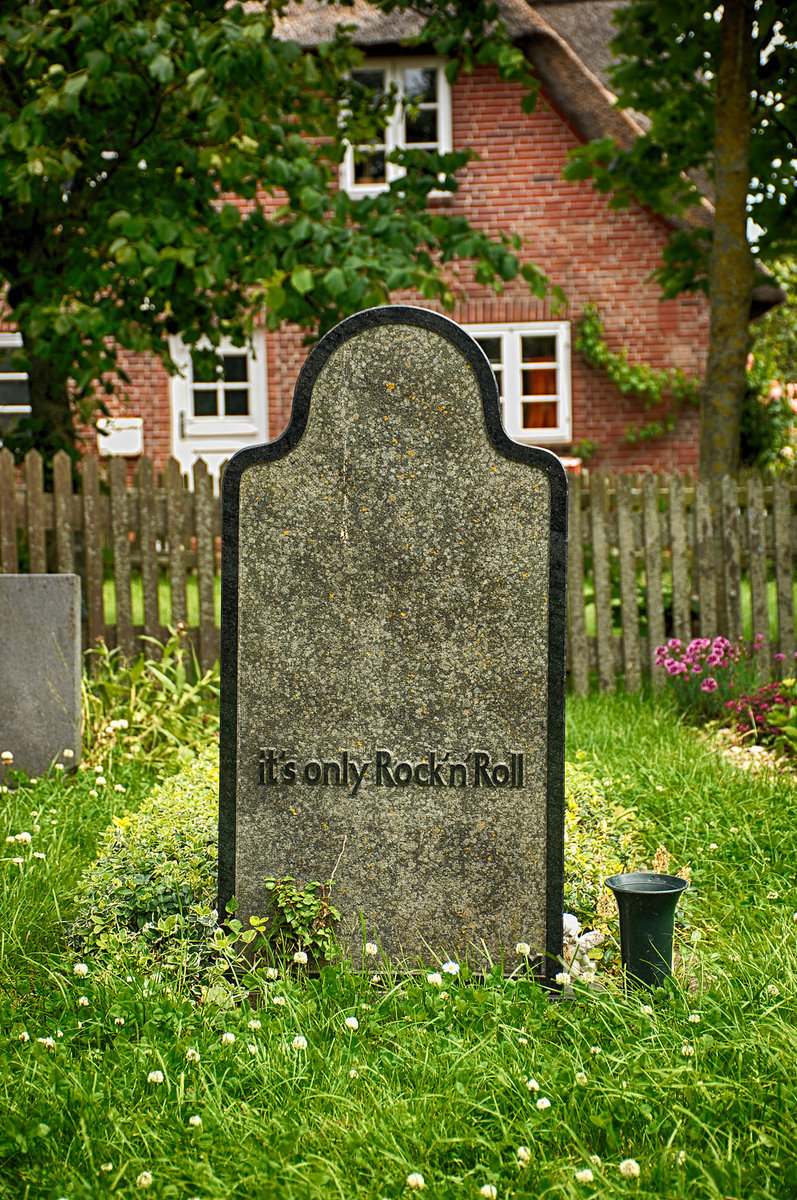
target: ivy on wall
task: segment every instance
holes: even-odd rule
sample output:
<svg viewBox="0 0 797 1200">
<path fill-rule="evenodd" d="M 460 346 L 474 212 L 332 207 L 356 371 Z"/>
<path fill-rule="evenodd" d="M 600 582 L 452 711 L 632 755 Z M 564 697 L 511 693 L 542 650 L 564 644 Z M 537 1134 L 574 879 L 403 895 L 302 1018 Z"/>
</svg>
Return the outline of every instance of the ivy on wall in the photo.
<svg viewBox="0 0 797 1200">
<path fill-rule="evenodd" d="M 584 361 L 589 365 L 603 372 L 624 395 L 630 395 L 638 400 L 646 411 L 667 401 L 673 402 L 676 407 L 656 420 L 627 426 L 622 440 L 624 444 L 631 445 L 652 440 L 672 431 L 677 418 L 677 409 L 687 403 L 696 404 L 699 398 L 700 382 L 697 378 L 687 376 L 679 369 L 655 369 L 644 363 L 630 363 L 626 347 L 617 352 L 610 350 L 605 340 L 605 331 L 597 306 L 591 303 L 586 305 L 578 325 L 575 346 Z"/>
</svg>

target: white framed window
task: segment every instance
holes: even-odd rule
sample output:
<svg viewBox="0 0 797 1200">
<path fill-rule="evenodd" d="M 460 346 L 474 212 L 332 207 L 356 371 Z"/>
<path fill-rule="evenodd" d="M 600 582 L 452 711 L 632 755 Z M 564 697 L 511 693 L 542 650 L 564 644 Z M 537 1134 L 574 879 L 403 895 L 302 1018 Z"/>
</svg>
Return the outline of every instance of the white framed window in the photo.
<svg viewBox="0 0 797 1200">
<path fill-rule="evenodd" d="M 172 424 L 172 452 L 187 472 L 197 458 L 203 458 L 212 472 L 218 473 L 219 465 L 239 449 L 266 440 L 268 429 L 265 340 L 263 331 L 255 331 L 252 347 L 237 347 L 225 339 L 215 355 L 192 353 L 181 339 L 172 339 L 171 355 L 180 372 L 171 382 Z"/>
<path fill-rule="evenodd" d="M 17 332 L 0 333 L 0 439 L 4 430 L 8 429 L 16 419 L 31 412 L 29 397 L 28 377 L 26 373 L 17 370 L 12 366 L 11 359 L 14 350 L 22 346 L 22 336 Z"/>
<path fill-rule="evenodd" d="M 402 177 L 406 172 L 399 165 L 387 161 L 388 155 L 396 149 L 415 149 L 446 153 L 452 148 L 451 91 L 441 58 L 371 59 L 351 72 L 352 78 L 377 94 L 386 92 L 394 85 L 396 90 L 396 106 L 381 138 L 365 145 L 348 146 L 341 168 L 341 187 L 352 195 L 366 195 L 385 190 L 391 182 Z"/>
<path fill-rule="evenodd" d="M 571 442 L 572 436 L 570 350 L 570 323 L 549 321 L 524 324 L 484 324 L 463 326 L 483 349 L 492 366 L 499 388 L 502 422 L 507 435 L 517 442 L 535 445 L 547 445 Z"/>
</svg>

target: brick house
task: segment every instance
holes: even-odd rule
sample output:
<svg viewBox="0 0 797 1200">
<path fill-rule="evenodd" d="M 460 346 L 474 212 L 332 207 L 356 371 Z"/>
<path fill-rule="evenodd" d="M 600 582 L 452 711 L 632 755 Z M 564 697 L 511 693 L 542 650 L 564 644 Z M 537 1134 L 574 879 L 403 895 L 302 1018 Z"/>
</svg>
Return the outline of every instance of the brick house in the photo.
<svg viewBox="0 0 797 1200">
<path fill-rule="evenodd" d="M 382 14 L 363 3 L 338 11 L 319 0 L 310 0 L 288 11 L 281 30 L 309 49 L 330 36 L 336 19 L 358 25 L 354 38 L 368 54 L 364 68 L 373 87 L 392 83 L 419 102 L 411 117 L 397 116 L 386 131 L 384 146 L 370 148 L 356 159 L 350 150 L 339 184 L 360 194 L 384 186 L 392 169 L 381 157 L 392 146 L 408 144 L 475 150 L 480 156 L 459 173 L 460 191 L 431 201 L 487 230 L 519 233 L 525 241 L 524 256 L 537 263 L 568 298 L 566 311 L 532 296 L 521 279 L 507 285 L 501 297 L 473 282 L 450 315 L 479 340 L 493 364 L 500 385 L 506 431 L 519 440 L 546 446 L 568 460 L 589 444 L 597 446 L 589 466 L 619 470 L 691 468 L 697 464 L 698 416 L 696 408 L 682 409 L 672 433 L 634 446 L 623 441 L 626 428 L 649 419 L 634 400 L 622 396 L 604 375 L 584 363 L 574 349 L 575 328 L 586 304 L 597 304 L 611 349 L 628 348 L 632 360 L 700 375 L 706 356 L 709 312 L 703 295 L 661 301 L 657 287 L 646 280 L 659 261 L 670 226 L 641 206 L 617 212 L 587 183 L 565 183 L 560 174 L 568 151 L 585 140 L 608 133 L 625 143 L 639 132 L 632 118 L 613 109 L 611 94 L 601 80 L 612 3 L 570 4 L 501 0 L 501 15 L 531 63 L 542 89 L 534 114 L 522 113 L 520 86 L 503 83 L 492 69 L 481 68 L 448 86 L 441 61 L 400 44 L 420 26 L 410 13 Z M 285 327 L 273 333 L 260 329 L 249 352 L 227 347 L 223 378 L 209 382 L 193 378 L 190 356 L 176 339 L 172 352 L 183 373 L 171 379 L 158 360 L 127 354 L 121 360 L 131 380 L 127 401 L 112 401 L 112 431 L 99 441 L 101 454 L 149 455 L 159 467 L 173 454 L 187 472 L 199 456 L 213 469 L 240 447 L 278 437 L 288 421 L 296 376 L 307 352 L 299 329 Z M 0 333 L 0 412 L 19 411 L 24 402 L 24 379 L 2 374 L 3 351 L 15 343 L 15 333 Z M 767 289 L 759 289 L 755 302 L 761 312 L 768 306 Z M 406 293 L 393 299 L 431 305 Z"/>
</svg>

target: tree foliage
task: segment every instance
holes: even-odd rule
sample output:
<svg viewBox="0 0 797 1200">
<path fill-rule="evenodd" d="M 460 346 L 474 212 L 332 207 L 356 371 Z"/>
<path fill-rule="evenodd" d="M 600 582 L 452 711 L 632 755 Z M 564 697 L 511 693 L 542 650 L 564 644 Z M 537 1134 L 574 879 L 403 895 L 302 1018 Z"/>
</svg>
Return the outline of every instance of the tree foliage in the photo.
<svg viewBox="0 0 797 1200">
<path fill-rule="evenodd" d="M 469 156 L 397 152 L 407 174 L 377 196 L 352 198 L 336 186 L 346 138 L 362 143 L 384 125 L 394 98 L 377 98 L 348 77 L 360 57 L 343 30 L 311 54 L 274 33 L 286 0 L 264 0 L 257 9 L 210 0 L 64 0 L 57 7 L 33 0 L 0 5 L 0 276 L 24 343 L 16 365 L 29 373 L 32 415 L 16 432 L 16 448 L 74 449 L 76 419 L 87 420 L 96 408 L 98 382 L 110 393 L 121 376 L 118 348 L 155 353 L 172 369 L 168 338 L 178 332 L 189 346 L 229 338 L 242 345 L 262 308 L 271 329 L 286 321 L 321 332 L 350 312 L 385 301 L 394 290 L 415 287 L 423 296 L 453 303 L 454 259 L 469 259 L 477 281 L 497 288 L 521 272 L 538 295 L 547 281 L 532 264 L 521 265 L 517 238 L 490 238 L 441 208 L 426 211 L 429 190 L 455 190 L 454 172 Z M 453 59 L 454 69 L 491 61 L 506 78 L 525 83 L 532 105 L 535 88 L 523 55 L 512 45 L 491 4 L 418 0 L 411 6 L 428 19 L 423 40 Z M 372 0 L 385 11 L 408 8 L 411 0 Z"/>
<path fill-rule="evenodd" d="M 744 366 L 748 344 L 749 298 L 753 283 L 753 253 L 766 262 L 796 250 L 797 230 L 794 213 L 797 190 L 797 8 L 787 0 L 728 0 L 719 8 L 706 8 L 681 1 L 634 0 L 617 11 L 618 34 L 611 46 L 620 59 L 611 72 L 619 104 L 644 116 L 645 133 L 626 148 L 604 138 L 576 150 L 565 172 L 569 178 L 591 178 L 617 207 L 639 201 L 676 222 L 658 273 L 665 297 L 696 288 L 710 292 L 712 307 L 709 356 L 702 403 L 701 472 L 715 476 L 735 468 L 738 461 L 741 412 L 746 382 Z M 713 221 L 704 204 L 706 183 L 714 201 Z M 757 230 L 749 245 L 748 229 Z"/>
</svg>

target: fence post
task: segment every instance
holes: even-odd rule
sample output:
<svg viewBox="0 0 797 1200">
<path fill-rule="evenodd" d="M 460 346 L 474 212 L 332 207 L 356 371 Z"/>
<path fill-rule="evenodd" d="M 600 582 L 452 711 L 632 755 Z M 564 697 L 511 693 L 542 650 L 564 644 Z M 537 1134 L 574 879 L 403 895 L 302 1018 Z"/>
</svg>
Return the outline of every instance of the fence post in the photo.
<svg viewBox="0 0 797 1200">
<path fill-rule="evenodd" d="M 793 578 L 790 518 L 790 480 L 785 474 L 780 474 L 774 482 L 773 510 L 774 514 L 775 550 L 779 650 L 786 658 L 785 672 L 791 676 L 794 665 L 795 635 L 794 628 Z"/>
<path fill-rule="evenodd" d="M 5 448 L 0 450 L 0 571 L 5 574 L 18 574 L 18 562 L 16 526 L 16 473 L 13 455 Z"/>
<path fill-rule="evenodd" d="M 641 670 L 639 632 L 639 617 L 636 581 L 636 557 L 632 505 L 632 479 L 626 474 L 617 476 L 616 484 L 622 630 L 622 639 L 625 686 L 628 691 L 635 691 L 641 686 Z"/>
<path fill-rule="evenodd" d="M 592 537 L 592 558 L 595 604 L 599 687 L 604 691 L 612 691 L 615 687 L 615 666 L 612 629 L 611 588 L 609 565 L 608 522 L 609 498 L 608 491 L 608 478 L 604 472 L 595 472 L 592 477 L 590 490 Z"/>
<path fill-rule="evenodd" d="M 589 689 L 589 662 L 585 620 L 584 587 L 583 527 L 582 514 L 582 481 L 580 475 L 572 475 L 569 481 L 568 560 L 568 604 L 569 626 L 568 643 L 572 686 L 576 694 L 586 694 Z"/>
<path fill-rule="evenodd" d="M 24 462 L 24 472 L 26 495 L 26 518 L 30 574 L 47 574 L 47 561 L 44 522 L 44 495 L 43 462 L 41 454 L 33 448 L 26 454 Z"/>
</svg>

